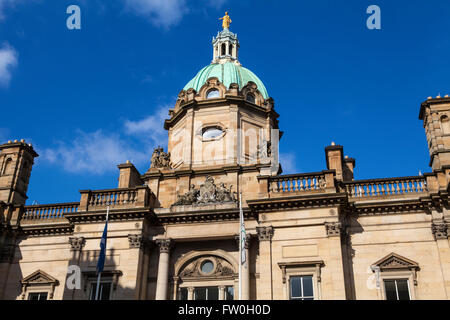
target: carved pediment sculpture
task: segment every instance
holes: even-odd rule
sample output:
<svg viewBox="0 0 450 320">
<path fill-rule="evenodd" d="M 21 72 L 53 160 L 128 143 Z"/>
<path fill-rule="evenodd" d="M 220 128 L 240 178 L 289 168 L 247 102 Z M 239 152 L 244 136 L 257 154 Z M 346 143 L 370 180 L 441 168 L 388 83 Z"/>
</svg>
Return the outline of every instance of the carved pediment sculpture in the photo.
<svg viewBox="0 0 450 320">
<path fill-rule="evenodd" d="M 394 253 L 392 253 L 376 262 L 374 265 L 378 266 L 381 270 L 398 269 L 416 269 L 419 267 L 417 263 L 411 260 Z"/>
<path fill-rule="evenodd" d="M 234 275 L 234 270 L 231 264 L 223 258 L 215 256 L 203 256 L 193 260 L 184 267 L 179 274 L 180 277 L 185 278 L 215 277 L 232 276 Z M 209 261 L 212 265 L 212 269 L 207 273 L 203 272 L 201 268 L 205 261 Z"/>
<path fill-rule="evenodd" d="M 234 194 L 231 190 L 232 186 L 231 185 L 228 189 L 225 183 L 220 183 L 218 187 L 214 182 L 214 180 L 211 176 L 207 176 L 205 181 L 198 190 L 192 184 L 190 190 L 183 195 L 178 195 L 178 200 L 172 205 L 186 205 L 201 204 L 216 203 L 235 202 L 236 200 Z"/>
<path fill-rule="evenodd" d="M 41 286 L 45 285 L 50 287 L 49 298 L 50 299 L 54 298 L 53 297 L 55 286 L 59 286 L 59 281 L 55 278 L 53 277 L 41 270 L 38 270 L 26 277 L 21 280 L 22 288 L 21 298 L 23 299 L 25 298 L 25 294 L 28 287 L 37 286 Z"/>
<path fill-rule="evenodd" d="M 151 158 L 151 168 L 156 168 L 171 169 L 172 167 L 171 161 L 170 158 L 170 153 L 168 153 L 164 152 L 162 147 L 157 147 L 159 148 L 155 148 Z"/>
</svg>

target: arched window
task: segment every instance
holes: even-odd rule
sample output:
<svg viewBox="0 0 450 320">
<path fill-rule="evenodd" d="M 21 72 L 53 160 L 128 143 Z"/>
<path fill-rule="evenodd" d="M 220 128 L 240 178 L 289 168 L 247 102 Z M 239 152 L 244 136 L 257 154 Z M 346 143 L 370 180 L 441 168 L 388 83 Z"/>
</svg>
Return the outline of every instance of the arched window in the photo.
<svg viewBox="0 0 450 320">
<path fill-rule="evenodd" d="M 232 55 L 233 55 L 233 46 L 231 43 L 229 46 L 229 54 Z"/>
<path fill-rule="evenodd" d="M 247 93 L 246 98 L 246 100 L 252 103 L 255 103 L 255 96 L 253 94 L 249 93 Z"/>
<path fill-rule="evenodd" d="M 213 89 L 209 91 L 208 92 L 206 96 L 207 99 L 211 99 L 220 97 L 220 93 L 219 90 L 215 89 Z"/>
<path fill-rule="evenodd" d="M 222 54 L 221 52 L 221 55 L 225 55 L 226 53 L 226 44 L 224 43 L 222 43 L 221 50 Z"/>
<path fill-rule="evenodd" d="M 8 174 L 10 170 L 12 163 L 12 159 L 10 158 L 8 158 L 5 163 L 2 174 L 5 175 L 3 174 Z"/>
<path fill-rule="evenodd" d="M 441 123 L 443 134 L 450 134 L 450 120 L 448 116 L 444 115 L 441 118 Z"/>
</svg>

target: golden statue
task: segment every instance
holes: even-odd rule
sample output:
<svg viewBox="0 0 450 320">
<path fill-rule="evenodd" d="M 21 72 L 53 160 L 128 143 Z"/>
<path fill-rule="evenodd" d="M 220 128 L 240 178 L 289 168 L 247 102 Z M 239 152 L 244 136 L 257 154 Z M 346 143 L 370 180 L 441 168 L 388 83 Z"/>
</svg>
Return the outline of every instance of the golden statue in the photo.
<svg viewBox="0 0 450 320">
<path fill-rule="evenodd" d="M 228 29 L 232 21 L 229 16 L 228 13 L 229 12 L 225 12 L 225 16 L 221 18 L 219 18 L 219 20 L 223 20 L 222 24 L 223 28 L 224 29 Z"/>
</svg>

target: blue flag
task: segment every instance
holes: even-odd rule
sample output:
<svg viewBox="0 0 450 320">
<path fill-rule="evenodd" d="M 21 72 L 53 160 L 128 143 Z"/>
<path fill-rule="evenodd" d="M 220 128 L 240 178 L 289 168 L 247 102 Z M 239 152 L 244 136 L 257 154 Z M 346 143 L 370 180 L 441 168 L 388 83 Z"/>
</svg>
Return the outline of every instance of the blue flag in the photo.
<svg viewBox="0 0 450 320">
<path fill-rule="evenodd" d="M 107 229 L 108 221 L 106 221 L 105 226 L 101 240 L 100 245 L 100 253 L 97 265 L 97 273 L 98 273 L 102 272 L 104 267 L 106 255 L 106 251 L 107 235 Z"/>
</svg>

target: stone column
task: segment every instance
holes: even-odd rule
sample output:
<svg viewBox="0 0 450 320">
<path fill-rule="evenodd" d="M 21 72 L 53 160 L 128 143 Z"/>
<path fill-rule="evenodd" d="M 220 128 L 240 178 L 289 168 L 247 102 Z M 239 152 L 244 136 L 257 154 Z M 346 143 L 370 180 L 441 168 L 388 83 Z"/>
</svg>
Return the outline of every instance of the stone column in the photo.
<svg viewBox="0 0 450 320">
<path fill-rule="evenodd" d="M 341 222 L 325 222 L 325 228 L 326 234 L 328 238 L 329 254 L 329 258 L 327 262 L 327 267 L 334 271 L 330 273 L 331 277 L 331 286 L 327 290 L 322 292 L 322 298 L 326 300 L 328 299 L 339 300 L 345 300 L 347 295 L 344 276 L 342 248 L 341 243 L 341 235 L 344 231 L 343 227 Z"/>
<path fill-rule="evenodd" d="M 439 257 L 440 261 L 443 280 L 447 300 L 450 296 L 450 247 L 448 238 L 449 234 L 449 228 L 445 221 L 441 220 L 434 220 L 431 227 L 433 235 L 436 242 L 437 248 L 439 253 Z"/>
<path fill-rule="evenodd" d="M 84 237 L 69 237 L 70 251 L 71 251 L 73 255 L 70 263 L 68 264 L 75 264 L 80 267 L 81 255 L 82 257 L 82 250 L 86 243 L 86 241 Z M 76 290 L 75 288 L 71 291 L 67 290 L 64 290 L 64 293 L 62 299 L 67 300 L 69 299 L 74 300 L 76 299 L 75 294 L 76 296 Z"/>
<path fill-rule="evenodd" d="M 273 300 L 272 268 L 272 259 L 271 240 L 274 233 L 274 229 L 271 225 L 266 227 L 256 227 L 259 241 L 259 282 L 257 288 L 257 300 Z"/>
<path fill-rule="evenodd" d="M 249 248 L 251 237 L 250 233 L 246 235 L 245 244 L 245 252 L 246 260 L 243 266 L 242 267 L 242 300 L 249 300 L 250 298 L 250 273 L 249 268 L 250 270 L 249 261 Z M 236 235 L 235 238 L 238 244 L 238 249 L 240 244 L 239 241 L 239 235 Z M 239 298 L 238 293 L 239 295 L 238 291 L 235 295 L 237 299 Z"/>
<path fill-rule="evenodd" d="M 137 257 L 137 269 L 136 273 L 137 277 L 136 279 L 135 296 L 136 300 L 140 299 L 143 300 L 146 298 L 147 284 L 148 273 L 149 263 L 149 258 L 151 242 L 142 235 L 140 234 L 129 234 L 128 236 L 130 252 Z M 135 252 L 132 250 L 136 250 Z"/>
<path fill-rule="evenodd" d="M 194 287 L 189 287 L 187 288 L 188 290 L 188 300 L 194 300 Z"/>
<path fill-rule="evenodd" d="M 225 288 L 227 288 L 223 285 L 221 285 L 217 288 L 219 289 L 219 293 L 218 300 L 225 300 Z"/>
<path fill-rule="evenodd" d="M 160 252 L 157 278 L 156 295 L 155 300 L 167 300 L 169 268 L 169 262 L 170 248 L 172 244 L 172 239 L 157 239 L 156 242 L 160 248 Z"/>
</svg>

